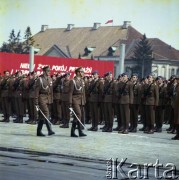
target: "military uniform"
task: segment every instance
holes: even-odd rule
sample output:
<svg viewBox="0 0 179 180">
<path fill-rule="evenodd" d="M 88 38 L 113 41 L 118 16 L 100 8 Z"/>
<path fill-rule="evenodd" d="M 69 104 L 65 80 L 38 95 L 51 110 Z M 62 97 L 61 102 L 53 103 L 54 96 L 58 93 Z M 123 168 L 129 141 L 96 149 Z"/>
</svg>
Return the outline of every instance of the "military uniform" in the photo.
<svg viewBox="0 0 179 180">
<path fill-rule="evenodd" d="M 61 120 L 62 120 L 62 106 L 61 102 L 62 104 L 61 97 L 61 79 L 63 78 L 59 77 L 54 81 L 53 86 L 53 102 L 52 106 L 53 112 L 53 116 L 54 120 L 53 123 L 59 125 Z"/>
<path fill-rule="evenodd" d="M 114 88 L 113 99 L 114 113 L 116 115 L 117 119 L 117 127 L 112 130 L 116 131 L 120 131 L 118 130 L 120 129 L 122 125 L 121 120 L 120 110 L 120 106 L 118 96 L 118 88 L 120 81 L 118 81 L 118 80 L 114 82 Z"/>
<path fill-rule="evenodd" d="M 162 132 L 162 128 L 164 119 L 164 110 L 165 106 L 166 92 L 166 88 L 163 83 L 159 84 L 158 83 L 159 97 L 159 102 L 157 108 L 156 106 L 155 117 L 155 124 L 156 122 L 155 132 Z"/>
<path fill-rule="evenodd" d="M 174 93 L 175 98 L 174 103 L 174 121 L 176 129 L 176 136 L 171 139 L 174 140 L 179 140 L 179 76 L 177 79 L 177 83 Z"/>
<path fill-rule="evenodd" d="M 26 122 L 32 124 L 36 124 L 38 117 L 38 116 L 35 105 L 35 88 L 38 77 L 34 77 L 30 79 L 29 80 L 27 85 L 28 93 L 29 91 L 28 95 L 29 93 L 28 97 L 29 95 L 28 100 L 28 106 L 29 120 Z"/>
<path fill-rule="evenodd" d="M 174 98 L 175 100 L 174 96 L 175 88 L 176 87 L 175 78 L 174 79 L 170 79 L 172 80 L 168 83 L 167 88 L 167 105 L 169 105 L 165 108 L 167 108 L 168 119 L 168 123 L 170 124 L 170 126 L 167 130 L 168 133 L 174 133 L 175 131 L 174 116 Z"/>
<path fill-rule="evenodd" d="M 85 77 L 84 79 L 85 85 L 85 89 L 86 103 L 84 107 L 85 116 L 84 114 L 85 118 L 84 116 L 84 119 L 85 122 L 83 123 L 90 124 L 91 122 L 91 117 L 90 104 L 90 100 L 89 102 L 90 97 L 89 92 L 88 92 L 91 81 L 90 77 Z"/>
<path fill-rule="evenodd" d="M 139 106 L 140 110 L 141 117 L 141 121 L 143 125 L 144 126 L 140 129 L 138 130 L 140 131 L 145 131 L 147 127 L 147 122 L 146 118 L 147 119 L 146 115 L 145 106 L 146 106 L 145 103 L 146 99 L 145 95 L 146 95 L 145 93 L 148 87 L 148 85 L 145 81 L 143 83 L 142 81 L 141 88 L 140 95 L 141 93 L 140 103 L 140 108 Z"/>
<path fill-rule="evenodd" d="M 131 104 L 130 111 L 130 125 L 129 132 L 137 132 L 138 118 L 139 111 L 139 107 L 141 100 L 141 84 L 137 82 L 133 82 L 135 83 L 132 83 L 133 97 L 133 103 Z"/>
<path fill-rule="evenodd" d="M 43 115 L 39 110 L 39 115 L 37 131 L 37 136 L 46 136 L 41 132 L 44 122 L 44 120 L 48 131 L 48 135 L 50 135 L 54 134 L 54 133 L 51 128 L 51 126 L 47 120 L 45 119 L 47 118 L 49 119 L 50 114 L 49 110 L 49 106 L 53 103 L 53 89 L 52 80 L 50 76 L 47 74 L 51 71 L 50 70 L 48 66 L 45 66 L 43 69 L 44 72 L 43 73 L 37 80 L 35 88 L 35 105 L 39 107 L 43 113 Z M 46 118 L 44 116 L 45 114 Z"/>
<path fill-rule="evenodd" d="M 83 71 L 81 67 L 77 68 L 75 71 L 75 73 L 79 75 L 77 76 L 75 76 L 71 81 L 70 79 L 69 90 L 68 96 L 69 100 L 68 100 L 70 107 L 71 105 L 76 115 L 81 122 L 82 122 L 82 110 L 86 102 L 85 95 L 85 85 L 84 81 L 80 75 L 79 74 L 79 73 L 83 73 Z M 82 128 L 79 122 L 75 117 L 72 123 L 71 132 L 71 137 L 77 137 L 77 134 L 76 136 L 75 131 L 76 125 L 78 126 L 79 136 L 87 136 L 82 132 Z"/>
<path fill-rule="evenodd" d="M 92 127 L 89 129 L 87 130 L 96 131 L 98 130 L 99 118 L 99 80 L 100 79 L 96 78 L 92 80 L 89 87 L 88 91 L 90 96 L 89 100 L 90 102 L 90 110 L 92 123 Z"/>
<path fill-rule="evenodd" d="M 158 88 L 156 84 L 148 82 L 150 83 L 147 86 L 147 88 L 145 92 L 144 91 L 145 97 L 145 105 L 146 117 L 146 121 L 147 127 L 146 131 L 143 132 L 147 133 L 152 134 L 154 133 L 155 115 L 155 112 L 156 108 L 158 105 L 159 97 L 159 93 Z"/>
<path fill-rule="evenodd" d="M 63 119 L 63 125 L 59 127 L 64 128 L 69 128 L 70 115 L 69 104 L 69 96 L 68 98 L 69 91 L 70 79 L 65 78 L 68 76 L 70 76 L 70 73 L 66 73 L 64 76 L 65 79 L 63 79 L 62 84 L 62 93 L 61 97 L 62 101 L 62 105 Z"/>
<path fill-rule="evenodd" d="M 4 77 L 0 84 L 1 94 L 2 107 L 4 118 L 5 119 L 1 122 L 9 122 L 10 112 L 11 102 L 9 97 L 10 93 L 9 88 L 10 90 L 10 76 L 6 77 Z"/>
<path fill-rule="evenodd" d="M 127 80 L 128 81 L 122 81 L 119 83 L 118 92 L 120 108 L 121 118 L 122 126 L 118 132 L 121 133 L 127 134 L 129 130 L 130 113 L 130 107 L 129 107 L 133 102 L 133 91 L 131 82 Z M 124 73 L 123 77 L 125 75 Z"/>
<path fill-rule="evenodd" d="M 16 80 L 15 80 L 13 85 L 15 97 L 15 105 L 17 116 L 16 121 L 15 119 L 14 123 L 23 123 L 24 109 L 25 105 L 24 104 L 23 94 L 25 85 L 24 87 L 24 80 L 22 75 L 18 77 L 17 76 Z"/>
<path fill-rule="evenodd" d="M 104 105 L 103 100 L 104 102 L 103 95 L 103 91 L 104 83 L 104 79 L 100 79 L 99 82 L 99 94 L 98 98 L 99 112 L 99 124 L 103 124 L 104 122 Z"/>
<path fill-rule="evenodd" d="M 105 126 L 102 131 L 105 132 L 112 132 L 113 128 L 114 111 L 113 106 L 113 101 L 114 85 L 114 81 L 111 79 L 106 79 L 104 83 L 103 91 L 104 105 L 104 116 Z M 106 74 L 106 76 L 110 76 L 111 73 L 110 72 Z"/>
</svg>

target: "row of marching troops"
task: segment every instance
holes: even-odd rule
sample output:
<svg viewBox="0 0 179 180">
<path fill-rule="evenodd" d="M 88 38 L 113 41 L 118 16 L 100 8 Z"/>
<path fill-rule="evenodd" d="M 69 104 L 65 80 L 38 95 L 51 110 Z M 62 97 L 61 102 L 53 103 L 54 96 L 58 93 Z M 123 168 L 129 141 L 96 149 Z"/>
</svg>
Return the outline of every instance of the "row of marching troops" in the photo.
<svg viewBox="0 0 179 180">
<path fill-rule="evenodd" d="M 110 72 L 105 73 L 103 77 L 99 77 L 99 72 L 95 71 L 89 76 L 84 76 L 83 68 L 81 66 L 75 70 L 75 77 L 71 79 L 69 71 L 64 74 L 53 74 L 50 78 L 50 68 L 48 66 L 43 68 L 43 73 L 41 76 L 37 76 L 36 72 L 31 72 L 28 76 L 24 76 L 20 70 L 15 75 L 10 75 L 9 71 L 4 71 L 4 76 L 0 81 L 0 85 L 1 103 L 4 116 L 3 122 L 9 122 L 9 115 L 16 115 L 15 123 L 22 123 L 24 115 L 28 109 L 29 119 L 26 123 L 32 124 L 36 124 L 40 117 L 36 106 L 39 106 L 46 115 L 51 117 L 50 121 L 54 124 L 62 124 L 60 128 L 69 128 L 70 114 L 70 106 L 74 110 L 75 116 L 72 124 L 71 133 L 72 138 L 78 136 L 74 133 L 77 124 L 79 131 L 79 135 L 84 136 L 86 135 L 81 131 L 79 120 L 83 123 L 90 123 L 93 125 L 87 130 L 92 131 L 98 131 L 98 124 L 105 124 L 102 128 L 102 132 L 107 132 L 118 131 L 118 133 L 128 134 L 130 132 L 137 133 L 138 119 L 139 115 L 143 127 L 139 130 L 152 135 L 155 132 L 162 132 L 163 123 L 167 123 L 171 126 L 166 130 L 170 133 L 177 134 L 171 139 L 179 139 L 179 77 L 171 76 L 169 80 L 164 80 L 164 78 L 160 76 L 154 79 L 153 75 L 148 75 L 148 76 L 139 81 L 137 74 L 133 74 L 130 78 L 127 73 L 120 74 L 117 79 L 113 79 L 113 74 Z M 53 96 L 51 102 L 49 102 L 49 90 L 51 87 Z M 44 103 L 51 104 L 48 108 L 50 113 L 46 113 L 47 109 L 43 107 Z M 49 131 L 49 135 L 54 134 L 47 121 L 47 128 Z M 117 127 L 113 127 L 114 117 L 117 117 Z M 44 136 L 41 132 L 41 127 L 40 130 L 37 129 L 37 134 Z M 48 99 L 38 103 L 43 99 L 46 94 Z M 40 123 L 40 128 L 44 122 Z M 48 78 L 41 78 L 45 76 Z M 46 81 L 50 83 L 45 83 Z"/>
</svg>

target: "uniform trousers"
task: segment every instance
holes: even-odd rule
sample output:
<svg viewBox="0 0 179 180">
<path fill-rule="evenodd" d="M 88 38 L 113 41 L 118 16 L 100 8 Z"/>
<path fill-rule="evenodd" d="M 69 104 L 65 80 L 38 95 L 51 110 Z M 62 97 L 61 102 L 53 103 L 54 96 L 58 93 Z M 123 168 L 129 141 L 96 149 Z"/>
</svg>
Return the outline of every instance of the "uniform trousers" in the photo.
<svg viewBox="0 0 179 180">
<path fill-rule="evenodd" d="M 90 110 L 92 123 L 92 127 L 98 127 L 99 119 L 99 114 L 98 116 L 99 111 L 98 102 L 90 102 Z"/>
</svg>

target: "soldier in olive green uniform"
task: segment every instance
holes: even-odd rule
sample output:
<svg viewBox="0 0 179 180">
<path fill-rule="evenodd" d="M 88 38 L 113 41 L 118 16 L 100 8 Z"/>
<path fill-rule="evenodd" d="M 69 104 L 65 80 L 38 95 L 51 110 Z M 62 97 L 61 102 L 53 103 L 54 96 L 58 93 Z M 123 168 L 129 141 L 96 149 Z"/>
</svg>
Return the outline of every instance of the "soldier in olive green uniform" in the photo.
<svg viewBox="0 0 179 180">
<path fill-rule="evenodd" d="M 93 75 L 93 79 L 90 84 L 88 91 L 89 93 L 90 109 L 92 123 L 92 127 L 87 130 L 93 131 L 97 131 L 98 130 L 99 118 L 99 105 L 98 107 L 99 103 L 99 78 L 98 71 L 95 71 L 91 74 Z"/>
<path fill-rule="evenodd" d="M 157 108 L 156 106 L 155 117 L 155 124 L 156 122 L 155 130 L 153 131 L 158 132 L 162 132 L 162 128 L 164 119 L 164 110 L 165 106 L 166 92 L 167 92 L 166 89 L 165 84 L 163 82 L 163 78 L 160 76 L 159 75 L 156 79 L 158 87 L 159 93 L 159 102 Z"/>
<path fill-rule="evenodd" d="M 61 86 L 62 92 L 61 98 L 62 100 L 62 105 L 63 121 L 63 125 L 60 126 L 60 128 L 69 128 L 70 115 L 69 104 L 69 98 L 68 96 L 69 92 L 70 78 L 70 74 L 71 73 L 67 72 L 63 75 L 64 79 L 63 78 Z"/>
<path fill-rule="evenodd" d="M 31 124 L 36 124 L 38 118 L 36 109 L 35 104 L 35 88 L 38 77 L 36 72 L 34 71 L 30 73 L 29 76 L 29 80 L 27 86 L 28 91 L 29 91 L 28 105 L 29 111 L 28 109 L 29 113 L 29 119 L 30 120 L 26 121 L 26 123 Z"/>
<path fill-rule="evenodd" d="M 130 125 L 129 132 L 137 132 L 138 119 L 139 109 L 140 102 L 141 98 L 141 85 L 138 81 L 137 82 L 138 78 L 137 74 L 133 74 L 131 77 L 132 88 L 134 97 L 133 99 L 133 103 L 131 104 L 130 111 Z"/>
<path fill-rule="evenodd" d="M 15 95 L 15 105 L 17 116 L 16 121 L 15 119 L 14 123 L 23 123 L 24 109 L 25 105 L 24 104 L 23 95 L 25 85 L 24 87 L 24 81 L 23 77 L 24 78 L 22 73 L 23 72 L 19 71 L 17 73 L 16 81 L 15 79 L 13 86 Z"/>
<path fill-rule="evenodd" d="M 127 73 L 123 73 L 122 76 L 123 77 L 121 82 L 119 83 L 118 92 L 120 108 L 121 118 L 122 125 L 118 133 L 128 134 L 129 129 L 130 113 L 130 106 L 133 102 L 133 91 L 132 87 L 133 87 L 130 81 L 129 80 L 128 75 Z"/>
<path fill-rule="evenodd" d="M 91 83 L 92 79 L 92 76 L 85 76 L 84 79 L 85 85 L 85 89 L 86 103 L 84 107 L 85 117 L 84 116 L 85 122 L 86 124 L 90 124 L 91 122 L 91 117 L 90 104 L 90 100 L 89 87 Z"/>
<path fill-rule="evenodd" d="M 48 135 L 51 135 L 56 134 L 52 131 L 51 126 L 47 120 L 45 119 L 48 118 L 48 120 L 50 115 L 49 111 L 49 107 L 53 102 L 53 87 L 52 80 L 50 76 L 50 68 L 49 66 L 45 66 L 44 68 L 43 66 L 43 73 L 37 80 L 35 88 L 35 105 L 40 107 L 38 108 L 44 113 L 42 114 L 39 110 L 39 117 L 37 129 L 37 136 L 46 136 L 41 132 L 44 122 L 44 120 L 48 131 Z M 44 116 L 45 114 L 45 118 Z"/>
<path fill-rule="evenodd" d="M 153 81 L 153 77 L 154 76 L 150 75 L 148 77 L 148 83 L 146 91 L 144 92 L 145 96 L 145 106 L 146 116 L 147 120 L 146 118 L 147 128 L 145 132 L 144 130 L 144 133 L 153 134 L 154 132 L 155 116 L 155 112 L 157 105 L 158 107 L 159 95 L 158 87 Z"/>
<path fill-rule="evenodd" d="M 148 86 L 148 81 L 147 77 L 146 77 L 142 79 L 141 84 L 141 93 L 140 91 L 141 96 L 140 103 L 141 101 L 140 105 L 139 109 L 140 107 L 141 121 L 143 125 L 143 127 L 138 130 L 141 131 L 145 131 L 147 129 L 146 114 L 145 108 L 146 104 L 145 106 L 146 99 L 146 95 L 145 91 L 146 93 Z"/>
<path fill-rule="evenodd" d="M 55 75 L 56 80 L 53 83 L 53 98 L 52 111 L 53 123 L 57 125 L 59 125 L 62 120 L 62 108 L 61 93 L 61 89 L 62 79 L 63 77 L 62 76 L 56 77 Z"/>
<path fill-rule="evenodd" d="M 172 140 L 179 140 L 179 77 L 176 77 L 176 81 L 177 83 L 176 87 L 174 91 L 174 97 L 175 95 L 174 102 L 174 122 L 176 130 L 176 136 L 173 137 Z"/>
<path fill-rule="evenodd" d="M 105 132 L 112 132 L 113 130 L 113 122 L 114 116 L 113 101 L 114 85 L 113 77 L 112 72 L 108 72 L 107 74 L 106 72 L 106 79 L 104 83 L 103 91 L 104 103 L 104 114 L 105 126 L 102 131 Z"/>
<path fill-rule="evenodd" d="M 2 121 L 3 122 L 9 122 L 10 113 L 10 109 L 11 105 L 9 97 L 10 93 L 9 95 L 10 90 L 9 92 L 10 88 L 10 74 L 8 70 L 6 71 L 4 71 L 4 77 L 2 81 L 0 82 L 1 96 L 2 103 L 2 107 L 4 118 Z"/>
<path fill-rule="evenodd" d="M 86 102 L 85 97 L 85 84 L 83 79 L 84 73 L 83 69 L 84 68 L 80 67 L 75 70 L 75 72 L 76 76 L 71 80 L 70 79 L 69 90 L 69 95 L 68 93 L 69 101 L 68 100 L 70 107 L 72 107 L 75 113 L 79 120 L 79 121 L 75 118 L 74 119 L 72 123 L 71 132 L 71 137 L 78 137 L 75 133 L 75 129 L 77 124 L 79 135 L 80 136 L 85 136 L 87 135 L 83 133 L 82 128 L 79 122 L 80 121 L 82 122 L 82 109 L 83 109 Z"/>
<path fill-rule="evenodd" d="M 118 130 L 120 129 L 122 125 L 121 120 L 120 108 L 118 93 L 118 88 L 120 81 L 121 83 L 122 76 L 120 75 L 119 74 L 118 78 L 114 83 L 114 91 L 113 98 L 114 110 L 115 114 L 117 117 L 117 127 L 112 130 L 116 131 L 120 131 Z"/>
</svg>

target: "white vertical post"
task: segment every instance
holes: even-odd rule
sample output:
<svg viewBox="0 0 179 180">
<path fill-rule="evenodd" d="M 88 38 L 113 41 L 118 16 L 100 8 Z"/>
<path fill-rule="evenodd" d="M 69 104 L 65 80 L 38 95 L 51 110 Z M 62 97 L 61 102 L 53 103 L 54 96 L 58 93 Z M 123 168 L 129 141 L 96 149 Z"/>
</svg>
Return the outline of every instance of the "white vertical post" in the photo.
<svg viewBox="0 0 179 180">
<path fill-rule="evenodd" d="M 165 71 L 167 72 L 165 73 L 166 77 L 164 78 L 169 79 L 169 65 L 166 65 Z"/>
<path fill-rule="evenodd" d="M 120 53 L 119 66 L 119 74 L 125 73 L 124 72 L 124 66 L 125 52 L 125 44 L 121 44 L 120 47 Z"/>
<path fill-rule="evenodd" d="M 34 47 L 32 46 L 30 46 L 30 52 L 29 56 L 30 54 L 29 65 L 29 72 L 32 72 L 34 69 Z"/>
</svg>

